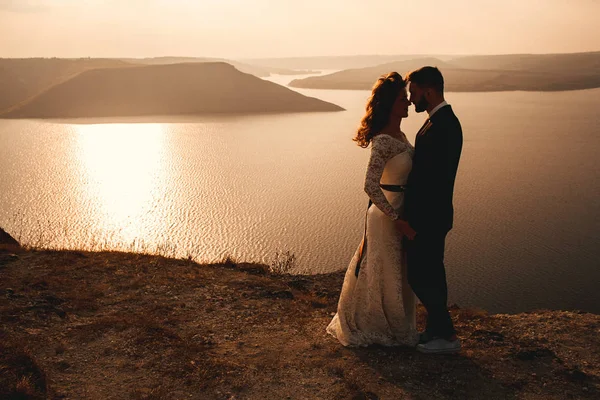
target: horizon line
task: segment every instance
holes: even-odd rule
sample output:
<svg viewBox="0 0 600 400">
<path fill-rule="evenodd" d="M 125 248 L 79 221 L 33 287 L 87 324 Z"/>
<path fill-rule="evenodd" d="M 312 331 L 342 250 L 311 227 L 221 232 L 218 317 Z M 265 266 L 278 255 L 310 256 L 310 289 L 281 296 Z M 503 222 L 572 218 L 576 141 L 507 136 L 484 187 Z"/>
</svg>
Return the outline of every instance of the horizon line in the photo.
<svg viewBox="0 0 600 400">
<path fill-rule="evenodd" d="M 600 49 L 596 50 L 567 52 L 535 53 L 406 53 L 368 54 L 322 55 L 300 56 L 274 56 L 242 57 L 207 56 L 189 55 L 166 55 L 144 56 L 40 56 L 10 57 L 0 56 L 0 59 L 146 59 L 169 58 L 196 58 L 217 59 L 236 60 L 240 61 L 245 60 L 263 60 L 267 59 L 272 60 L 294 59 L 337 58 L 368 57 L 418 56 L 451 56 L 456 57 L 479 56 L 514 56 L 537 55 L 567 55 L 600 53 Z"/>
</svg>

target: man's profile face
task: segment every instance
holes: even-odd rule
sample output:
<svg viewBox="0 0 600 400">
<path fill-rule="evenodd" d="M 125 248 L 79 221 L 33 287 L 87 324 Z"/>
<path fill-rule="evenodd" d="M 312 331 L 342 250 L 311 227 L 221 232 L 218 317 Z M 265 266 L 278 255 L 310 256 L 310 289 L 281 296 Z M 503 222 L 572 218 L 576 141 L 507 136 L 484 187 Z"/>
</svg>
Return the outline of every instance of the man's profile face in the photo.
<svg viewBox="0 0 600 400">
<path fill-rule="evenodd" d="M 427 110 L 429 103 L 427 99 L 426 100 L 425 90 L 417 84 L 411 81 L 409 86 L 410 98 L 410 102 L 415 105 L 415 112 L 419 113 Z"/>
</svg>

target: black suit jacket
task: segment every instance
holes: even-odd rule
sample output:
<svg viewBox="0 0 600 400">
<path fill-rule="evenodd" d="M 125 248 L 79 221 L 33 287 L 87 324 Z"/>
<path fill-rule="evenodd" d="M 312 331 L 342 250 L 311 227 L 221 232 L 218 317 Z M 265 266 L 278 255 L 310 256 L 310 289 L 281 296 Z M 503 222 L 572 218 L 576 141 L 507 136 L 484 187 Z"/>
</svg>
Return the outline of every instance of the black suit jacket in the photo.
<svg viewBox="0 0 600 400">
<path fill-rule="evenodd" d="M 463 143 L 462 130 L 461 126 L 451 107 L 447 105 L 439 109 L 430 119 L 429 127 L 422 134 L 418 134 L 416 138 L 412 169 L 409 175 L 407 183 L 408 187 L 405 196 L 405 214 L 409 223 L 417 232 L 432 233 L 446 233 L 453 227 L 453 194 L 456 175 Z"/>
</svg>

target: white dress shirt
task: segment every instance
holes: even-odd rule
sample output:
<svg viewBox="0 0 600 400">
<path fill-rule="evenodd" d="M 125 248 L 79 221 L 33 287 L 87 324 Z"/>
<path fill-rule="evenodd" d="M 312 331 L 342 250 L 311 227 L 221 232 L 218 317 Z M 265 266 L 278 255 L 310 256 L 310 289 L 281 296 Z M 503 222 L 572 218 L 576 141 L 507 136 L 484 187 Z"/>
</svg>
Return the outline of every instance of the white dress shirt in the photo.
<svg viewBox="0 0 600 400">
<path fill-rule="evenodd" d="M 433 109 L 428 113 L 430 119 L 440 108 L 450 105 L 445 101 L 443 101 L 439 104 Z"/>
</svg>

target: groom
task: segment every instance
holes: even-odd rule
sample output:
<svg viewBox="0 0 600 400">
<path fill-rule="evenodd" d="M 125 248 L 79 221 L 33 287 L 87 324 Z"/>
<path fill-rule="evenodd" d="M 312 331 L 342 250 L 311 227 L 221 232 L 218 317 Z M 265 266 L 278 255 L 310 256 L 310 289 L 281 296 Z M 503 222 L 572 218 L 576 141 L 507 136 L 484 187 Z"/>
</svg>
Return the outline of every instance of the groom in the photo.
<svg viewBox="0 0 600 400">
<path fill-rule="evenodd" d="M 435 67 L 426 66 L 410 73 L 406 79 L 409 83 L 410 100 L 418 113 L 425 111 L 430 115 L 416 137 L 413 164 L 408 180 L 405 201 L 405 214 L 410 225 L 416 232 L 414 239 L 406 241 L 408 277 L 409 284 L 428 312 L 425 332 L 421 334 L 417 350 L 424 353 L 451 353 L 458 352 L 461 346 L 447 308 L 447 286 L 444 262 L 444 251 L 445 239 L 453 224 L 453 207 L 452 203 L 454 184 L 463 142 L 461 126 L 451 107 L 444 99 L 444 82 L 441 72 Z"/>
</svg>

